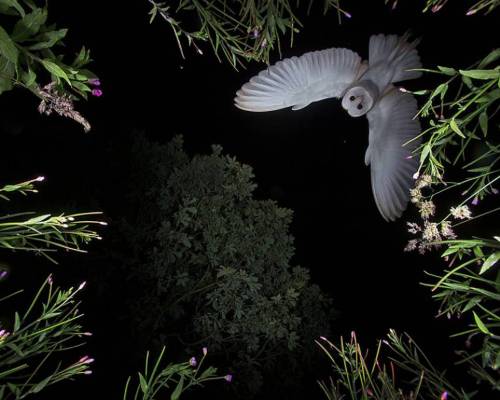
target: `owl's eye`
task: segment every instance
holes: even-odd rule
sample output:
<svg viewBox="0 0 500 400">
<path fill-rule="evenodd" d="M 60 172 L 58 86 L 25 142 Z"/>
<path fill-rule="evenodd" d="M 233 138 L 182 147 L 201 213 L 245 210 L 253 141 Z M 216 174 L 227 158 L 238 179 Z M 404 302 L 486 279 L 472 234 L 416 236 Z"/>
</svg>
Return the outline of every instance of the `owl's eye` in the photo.
<svg viewBox="0 0 500 400">
<path fill-rule="evenodd" d="M 364 107 L 363 106 L 362 104 L 358 104 L 357 107 L 358 110 L 360 110 Z"/>
<path fill-rule="evenodd" d="M 351 96 L 349 99 L 350 101 L 354 101 L 355 100 L 355 96 Z"/>
</svg>

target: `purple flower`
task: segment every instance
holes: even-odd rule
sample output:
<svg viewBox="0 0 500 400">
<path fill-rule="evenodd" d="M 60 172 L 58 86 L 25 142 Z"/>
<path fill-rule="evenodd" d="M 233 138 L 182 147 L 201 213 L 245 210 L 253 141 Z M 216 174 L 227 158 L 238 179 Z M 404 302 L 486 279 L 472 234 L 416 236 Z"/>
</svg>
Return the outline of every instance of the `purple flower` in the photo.
<svg viewBox="0 0 500 400">
<path fill-rule="evenodd" d="M 471 204 L 475 206 L 479 203 L 479 199 L 476 197 L 472 200 Z"/>
<path fill-rule="evenodd" d="M 1 280 L 6 277 L 8 273 L 7 270 L 2 270 L 0 273 L 0 280 Z"/>
<path fill-rule="evenodd" d="M 227 382 L 231 382 L 233 378 L 233 376 L 231 374 L 227 374 L 224 378 Z"/>
<path fill-rule="evenodd" d="M 189 361 L 189 362 L 192 367 L 196 367 L 197 363 L 197 361 L 195 357 L 192 357 Z"/>
<path fill-rule="evenodd" d="M 448 393 L 449 392 L 445 391 L 441 394 L 440 399 L 441 400 L 447 400 L 448 398 Z"/>
<path fill-rule="evenodd" d="M 91 85 L 96 86 L 100 86 L 101 84 L 100 80 L 97 78 L 91 78 L 93 79 L 89 79 L 88 82 Z"/>
<path fill-rule="evenodd" d="M 93 90 L 92 88 L 91 94 L 96 97 L 98 97 L 102 96 L 103 93 L 101 89 L 95 88 Z"/>
<path fill-rule="evenodd" d="M 52 274 L 50 274 L 47 279 L 47 283 L 50 285 L 54 284 L 53 283 L 53 281 Z"/>
</svg>

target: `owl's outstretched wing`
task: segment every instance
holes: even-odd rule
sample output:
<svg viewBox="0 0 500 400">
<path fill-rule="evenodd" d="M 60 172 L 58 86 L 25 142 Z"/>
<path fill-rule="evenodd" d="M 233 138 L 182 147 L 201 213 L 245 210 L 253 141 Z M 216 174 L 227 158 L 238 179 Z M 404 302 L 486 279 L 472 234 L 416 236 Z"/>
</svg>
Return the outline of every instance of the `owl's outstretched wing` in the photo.
<svg viewBox="0 0 500 400">
<path fill-rule="evenodd" d="M 313 102 L 332 97 L 340 97 L 349 86 L 353 83 L 366 67 L 357 53 L 345 48 L 332 48 L 326 50 L 307 53 L 299 57 L 292 57 L 276 63 L 254 77 L 239 90 L 234 100 L 237 107 L 246 111 L 259 112 L 270 111 L 290 107 L 296 110 L 303 108 Z"/>
<path fill-rule="evenodd" d="M 418 119 L 413 119 L 417 112 L 417 103 L 412 95 L 404 93 L 393 87 L 388 93 L 383 96 L 367 114 L 369 125 L 369 144 L 365 157 L 365 163 L 371 166 L 371 178 L 372 188 L 376 204 L 384 219 L 392 221 L 401 216 L 407 205 L 410 196 L 409 191 L 414 185 L 413 176 L 418 167 L 418 156 L 411 153 L 420 143 L 419 139 L 406 143 L 420 134 L 420 125 Z"/>
</svg>

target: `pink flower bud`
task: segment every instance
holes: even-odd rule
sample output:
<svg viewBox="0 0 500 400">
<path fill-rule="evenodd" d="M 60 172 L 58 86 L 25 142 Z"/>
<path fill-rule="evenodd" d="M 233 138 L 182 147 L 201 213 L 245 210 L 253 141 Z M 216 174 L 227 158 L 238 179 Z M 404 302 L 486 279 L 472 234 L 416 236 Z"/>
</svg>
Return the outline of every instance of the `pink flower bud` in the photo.
<svg viewBox="0 0 500 400">
<path fill-rule="evenodd" d="M 96 86 L 100 86 L 101 84 L 100 80 L 97 78 L 91 78 L 93 79 L 89 79 L 88 82 L 91 85 Z"/>
<path fill-rule="evenodd" d="M 98 97 L 102 96 L 103 93 L 101 89 L 95 88 L 93 90 L 92 88 L 91 94 L 96 97 Z"/>
</svg>

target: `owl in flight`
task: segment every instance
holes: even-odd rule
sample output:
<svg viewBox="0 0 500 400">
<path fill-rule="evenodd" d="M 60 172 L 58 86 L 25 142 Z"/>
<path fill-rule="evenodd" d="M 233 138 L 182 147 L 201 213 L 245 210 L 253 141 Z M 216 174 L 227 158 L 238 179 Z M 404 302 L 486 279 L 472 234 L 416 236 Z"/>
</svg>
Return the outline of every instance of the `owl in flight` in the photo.
<svg viewBox="0 0 500 400">
<path fill-rule="evenodd" d="M 400 91 L 392 83 L 418 78 L 421 72 L 411 70 L 422 67 L 416 48 L 417 41 L 409 42 L 408 36 L 384 35 L 372 35 L 369 42 L 369 60 L 364 62 L 356 52 L 343 48 L 332 48 L 320 51 L 309 52 L 299 57 L 294 57 L 279 61 L 254 77 L 239 90 L 235 98 L 235 105 L 242 110 L 257 112 L 271 111 L 289 107 L 293 110 L 299 110 L 314 102 L 333 97 L 342 99 L 342 106 L 351 117 L 367 116 L 369 123 L 369 143 L 365 156 L 365 164 L 371 166 L 371 181 L 373 194 L 379 211 L 385 220 L 392 221 L 401 216 L 409 201 L 409 191 L 414 185 L 413 177 L 419 165 L 418 156 L 411 154 L 419 144 L 420 124 L 414 117 L 417 113 L 417 102 L 411 94 Z"/>
</svg>

